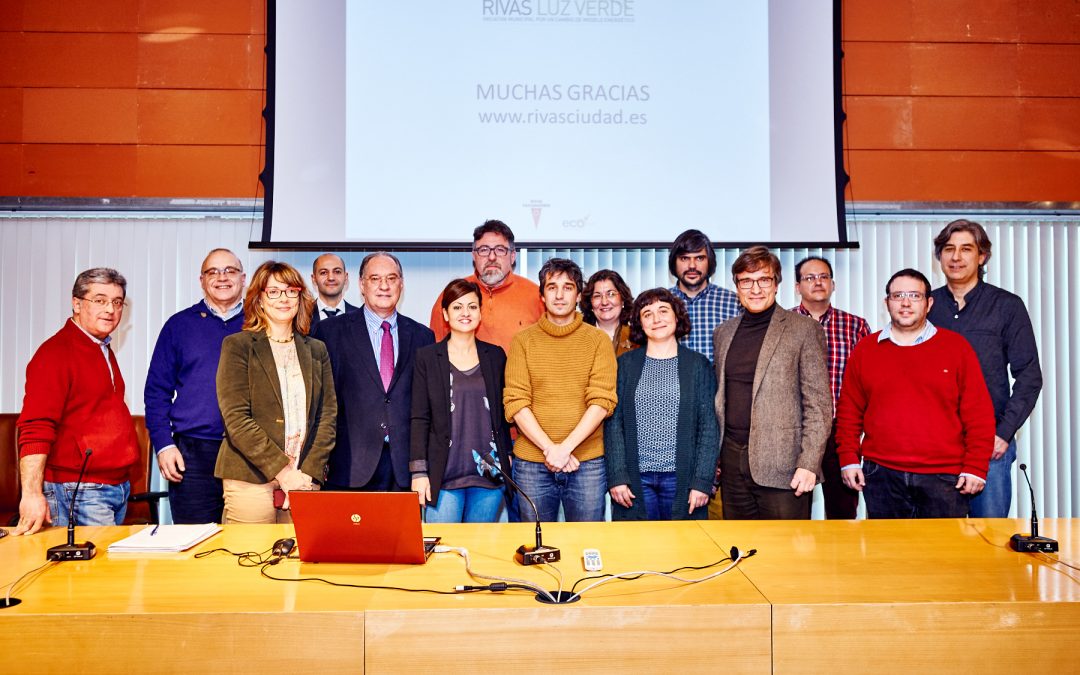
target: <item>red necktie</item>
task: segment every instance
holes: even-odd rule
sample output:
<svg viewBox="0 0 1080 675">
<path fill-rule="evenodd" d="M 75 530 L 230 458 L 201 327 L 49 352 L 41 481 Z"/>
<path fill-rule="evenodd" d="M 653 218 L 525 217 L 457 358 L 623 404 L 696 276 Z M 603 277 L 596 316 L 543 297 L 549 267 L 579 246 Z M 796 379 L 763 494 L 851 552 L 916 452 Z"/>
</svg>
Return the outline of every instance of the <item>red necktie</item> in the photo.
<svg viewBox="0 0 1080 675">
<path fill-rule="evenodd" d="M 393 339 L 391 335 L 391 326 L 388 322 L 384 321 L 381 326 L 383 332 L 380 349 L 380 373 L 384 389 L 388 392 L 393 375 L 394 369 L 394 356 Z"/>
</svg>

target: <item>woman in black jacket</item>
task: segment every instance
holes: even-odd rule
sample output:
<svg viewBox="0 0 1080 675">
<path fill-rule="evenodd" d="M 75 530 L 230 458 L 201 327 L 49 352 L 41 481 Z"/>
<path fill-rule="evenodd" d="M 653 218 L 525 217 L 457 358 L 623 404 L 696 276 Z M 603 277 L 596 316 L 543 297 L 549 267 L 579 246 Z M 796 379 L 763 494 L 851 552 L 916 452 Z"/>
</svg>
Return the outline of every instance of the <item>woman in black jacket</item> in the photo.
<svg viewBox="0 0 1080 675">
<path fill-rule="evenodd" d="M 421 348 L 416 352 L 412 393 L 411 449 L 409 466 L 412 477 L 412 489 L 418 493 L 421 506 L 426 506 L 425 522 L 494 522 L 498 520 L 504 499 L 500 481 L 477 460 L 478 456 L 508 471 L 510 467 L 511 440 L 503 409 L 503 392 L 506 357 L 501 347 L 477 340 L 475 334 L 481 320 L 482 295 L 474 282 L 456 278 L 443 291 L 441 306 L 450 331 L 443 341 Z"/>
</svg>

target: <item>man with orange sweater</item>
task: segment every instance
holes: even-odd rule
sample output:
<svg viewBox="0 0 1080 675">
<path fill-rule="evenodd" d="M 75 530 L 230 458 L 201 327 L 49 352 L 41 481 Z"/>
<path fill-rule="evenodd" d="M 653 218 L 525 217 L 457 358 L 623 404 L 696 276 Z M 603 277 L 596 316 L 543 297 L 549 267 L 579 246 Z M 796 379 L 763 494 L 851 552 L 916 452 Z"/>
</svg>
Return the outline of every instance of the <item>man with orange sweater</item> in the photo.
<svg viewBox="0 0 1080 675">
<path fill-rule="evenodd" d="M 87 467 L 74 509 L 75 525 L 122 525 L 130 492 L 129 473 L 138 460 L 138 443 L 131 413 L 125 401 L 125 384 L 109 342 L 121 319 L 126 301 L 126 280 L 115 269 L 95 268 L 82 272 L 75 281 L 72 294 L 73 315 L 58 332 L 40 346 L 27 367 L 23 408 L 17 423 L 22 493 L 19 524 L 12 534 L 34 534 L 46 523 L 66 527 L 71 496 L 85 458 Z"/>
<path fill-rule="evenodd" d="M 870 518 L 966 518 L 971 497 L 983 490 L 994 440 L 995 422 L 993 406 L 974 350 L 960 334 L 936 327 L 926 319 L 933 302 L 927 278 L 915 269 L 905 269 L 894 274 L 887 284 L 885 303 L 892 322 L 883 330 L 860 341 L 851 354 L 841 387 L 837 418 L 837 439 L 842 478 L 847 487 L 863 492 Z"/>
<path fill-rule="evenodd" d="M 539 275 L 545 311 L 537 323 L 516 334 L 512 341 L 506 367 L 504 401 L 506 420 L 516 422 L 520 434 L 514 447 L 513 478 L 536 504 L 539 520 L 555 521 L 561 504 L 567 521 L 603 521 L 607 489 L 602 424 L 616 406 L 616 359 L 611 340 L 602 330 L 586 324 L 576 310 L 584 279 L 579 266 L 569 259 L 551 258 L 542 266 Z M 520 493 L 516 502 L 523 520 L 535 515 Z"/>
</svg>

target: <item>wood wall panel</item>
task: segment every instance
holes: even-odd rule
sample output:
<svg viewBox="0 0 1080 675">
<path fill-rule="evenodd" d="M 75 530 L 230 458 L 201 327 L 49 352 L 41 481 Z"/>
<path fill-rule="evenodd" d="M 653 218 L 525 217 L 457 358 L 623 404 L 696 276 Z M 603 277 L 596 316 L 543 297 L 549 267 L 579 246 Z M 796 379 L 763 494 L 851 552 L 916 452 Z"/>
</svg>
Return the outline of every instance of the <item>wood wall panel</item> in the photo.
<svg viewBox="0 0 1080 675">
<path fill-rule="evenodd" d="M 23 153 L 20 194 L 70 197 L 131 195 L 135 193 L 136 147 L 132 145 L 44 144 L 25 144 Z"/>
<path fill-rule="evenodd" d="M 263 34 L 265 30 L 265 0 L 138 0 L 138 31 L 143 32 L 188 32 L 234 34 Z"/>
<path fill-rule="evenodd" d="M 139 0 L 110 0 L 106 3 L 99 0 L 23 0 L 22 31 L 37 31 L 87 33 L 113 32 L 118 33 L 131 33 L 136 32 Z"/>
<path fill-rule="evenodd" d="M 0 87 L 0 143 L 19 143 L 22 139 L 23 107 L 23 88 Z"/>
<path fill-rule="evenodd" d="M 146 144 L 194 144 L 259 145 L 262 139 L 262 116 L 264 92 L 256 90 L 179 90 L 143 89 L 138 91 L 138 142 Z"/>
<path fill-rule="evenodd" d="M 257 178 L 262 162 L 262 148 L 251 146 L 142 145 L 137 147 L 137 171 L 133 194 L 167 197 L 209 196 L 213 197 L 262 196 L 262 190 Z"/>
<path fill-rule="evenodd" d="M 129 33 L 26 33 L 2 33 L 0 41 L 8 55 L 4 60 L 10 59 L 10 68 L 0 68 L 0 86 L 43 87 L 75 87 L 130 88 L 136 85 L 136 70 L 137 35 Z"/>
<path fill-rule="evenodd" d="M 22 140 L 27 143 L 133 144 L 137 139 L 137 98 L 135 89 L 47 88 L 28 88 L 24 90 Z"/>
<path fill-rule="evenodd" d="M 266 37 L 259 35 L 146 34 L 140 36 L 138 54 L 138 87 L 151 88 L 224 89 L 254 89 L 263 87 L 263 51 Z"/>
</svg>

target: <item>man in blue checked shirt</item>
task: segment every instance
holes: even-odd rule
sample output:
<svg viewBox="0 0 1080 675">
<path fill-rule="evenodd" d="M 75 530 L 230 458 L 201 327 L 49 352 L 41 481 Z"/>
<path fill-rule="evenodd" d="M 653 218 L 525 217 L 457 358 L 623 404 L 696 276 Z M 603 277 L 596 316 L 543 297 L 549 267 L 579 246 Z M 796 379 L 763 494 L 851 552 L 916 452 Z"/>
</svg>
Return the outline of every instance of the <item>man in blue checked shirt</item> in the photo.
<svg viewBox="0 0 1080 675">
<path fill-rule="evenodd" d="M 670 290 L 685 303 L 692 326 L 691 332 L 681 341 L 685 346 L 706 356 L 711 362 L 713 358 L 713 348 L 712 337 L 714 329 L 722 322 L 739 314 L 742 310 L 736 294 L 731 290 L 709 283 L 716 269 L 716 258 L 711 241 L 705 234 L 698 230 L 691 229 L 680 234 L 673 243 L 669 256 L 669 271 L 678 281 Z"/>
</svg>

